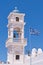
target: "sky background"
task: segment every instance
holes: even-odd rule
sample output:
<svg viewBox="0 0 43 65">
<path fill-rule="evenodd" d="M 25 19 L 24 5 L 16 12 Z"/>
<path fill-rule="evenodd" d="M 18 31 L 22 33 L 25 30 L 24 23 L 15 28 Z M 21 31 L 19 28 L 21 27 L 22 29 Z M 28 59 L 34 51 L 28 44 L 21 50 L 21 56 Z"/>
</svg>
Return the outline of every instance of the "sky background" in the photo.
<svg viewBox="0 0 43 65">
<path fill-rule="evenodd" d="M 19 8 L 17 9 L 21 12 L 26 14 L 25 17 L 25 23 L 26 21 L 25 30 L 25 36 L 27 39 L 27 45 L 25 49 L 25 52 L 29 50 L 30 49 L 30 45 L 31 45 L 31 49 L 34 48 L 39 49 L 37 48 L 42 48 L 43 51 L 43 0 L 0 0 L 0 60 L 5 62 L 7 58 L 6 55 L 7 57 L 7 48 L 5 46 L 6 41 L 8 36 L 6 35 L 8 35 L 7 31 L 8 33 L 8 29 L 7 26 L 8 22 L 7 18 L 10 12 L 12 12 L 14 10 L 15 6 Z M 39 36 L 34 35 L 36 36 L 32 35 L 30 38 L 29 33 L 29 27 L 31 27 L 38 30 L 39 32 L 40 30 L 40 32 Z M 30 42 L 29 43 L 29 41 L 30 41 Z"/>
</svg>

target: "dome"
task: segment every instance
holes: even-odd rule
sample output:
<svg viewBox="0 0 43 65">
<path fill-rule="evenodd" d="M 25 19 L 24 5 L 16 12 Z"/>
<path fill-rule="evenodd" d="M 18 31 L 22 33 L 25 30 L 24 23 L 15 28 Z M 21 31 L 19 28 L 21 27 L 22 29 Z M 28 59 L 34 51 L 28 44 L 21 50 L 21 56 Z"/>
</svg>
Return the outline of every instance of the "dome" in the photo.
<svg viewBox="0 0 43 65">
<path fill-rule="evenodd" d="M 42 54 L 42 49 L 40 47 L 38 50 L 38 54 Z"/>
<path fill-rule="evenodd" d="M 36 56 L 37 55 L 37 51 L 36 48 L 33 48 L 32 51 L 32 56 Z"/>
<path fill-rule="evenodd" d="M 19 11 L 16 6 L 14 11 L 13 9 L 14 14 L 15 13 L 18 13 Z"/>
<path fill-rule="evenodd" d="M 37 52 L 36 48 L 34 48 L 33 47 L 32 52 Z"/>
</svg>

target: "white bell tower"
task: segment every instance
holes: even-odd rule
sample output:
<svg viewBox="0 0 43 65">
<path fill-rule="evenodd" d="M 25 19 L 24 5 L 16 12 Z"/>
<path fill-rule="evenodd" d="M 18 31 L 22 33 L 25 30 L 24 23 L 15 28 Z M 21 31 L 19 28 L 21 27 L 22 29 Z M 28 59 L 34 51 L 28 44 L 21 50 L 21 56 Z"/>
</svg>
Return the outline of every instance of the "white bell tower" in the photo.
<svg viewBox="0 0 43 65">
<path fill-rule="evenodd" d="M 13 9 L 13 12 L 10 13 L 8 17 L 8 26 L 7 24 L 8 30 L 8 38 L 6 42 L 6 46 L 8 50 L 7 55 L 7 62 L 12 63 L 10 64 L 15 63 L 23 63 L 25 59 L 24 54 L 24 48 L 26 45 L 27 41 L 24 37 L 24 27 L 25 23 L 24 22 L 24 18 L 25 14 L 21 13 L 19 13 L 19 12 L 16 7 L 14 11 Z"/>
</svg>

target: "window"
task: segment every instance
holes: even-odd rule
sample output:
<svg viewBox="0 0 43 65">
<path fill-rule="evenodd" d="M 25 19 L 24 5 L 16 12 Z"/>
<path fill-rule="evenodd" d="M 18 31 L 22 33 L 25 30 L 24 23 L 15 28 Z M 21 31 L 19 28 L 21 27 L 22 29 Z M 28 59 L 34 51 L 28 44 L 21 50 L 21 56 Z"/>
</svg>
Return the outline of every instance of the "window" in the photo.
<svg viewBox="0 0 43 65">
<path fill-rule="evenodd" d="M 20 57 L 18 56 L 20 55 L 16 55 L 16 60 L 19 60 Z"/>
<path fill-rule="evenodd" d="M 16 21 L 19 21 L 19 17 L 16 17 Z"/>
<path fill-rule="evenodd" d="M 19 38 L 19 35 L 17 31 L 15 30 L 13 33 L 13 37 L 15 38 Z"/>
</svg>

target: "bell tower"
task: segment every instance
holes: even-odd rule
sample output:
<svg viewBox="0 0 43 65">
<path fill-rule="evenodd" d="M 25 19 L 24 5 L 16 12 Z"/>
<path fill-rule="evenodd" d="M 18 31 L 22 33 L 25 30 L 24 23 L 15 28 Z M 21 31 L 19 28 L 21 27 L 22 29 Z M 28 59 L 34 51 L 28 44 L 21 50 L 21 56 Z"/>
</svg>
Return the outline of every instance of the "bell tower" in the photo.
<svg viewBox="0 0 43 65">
<path fill-rule="evenodd" d="M 24 37 L 24 27 L 25 23 L 24 22 L 24 18 L 25 14 L 23 13 L 19 13 L 19 9 L 18 11 L 16 7 L 15 10 L 14 10 L 9 14 L 8 19 L 8 26 L 7 24 L 8 30 L 8 38 L 6 42 L 6 46 L 8 50 L 7 55 L 7 62 L 12 63 L 10 64 L 15 63 L 23 63 L 25 59 L 24 55 L 25 57 L 24 52 L 24 48 L 26 45 L 27 41 Z"/>
</svg>

